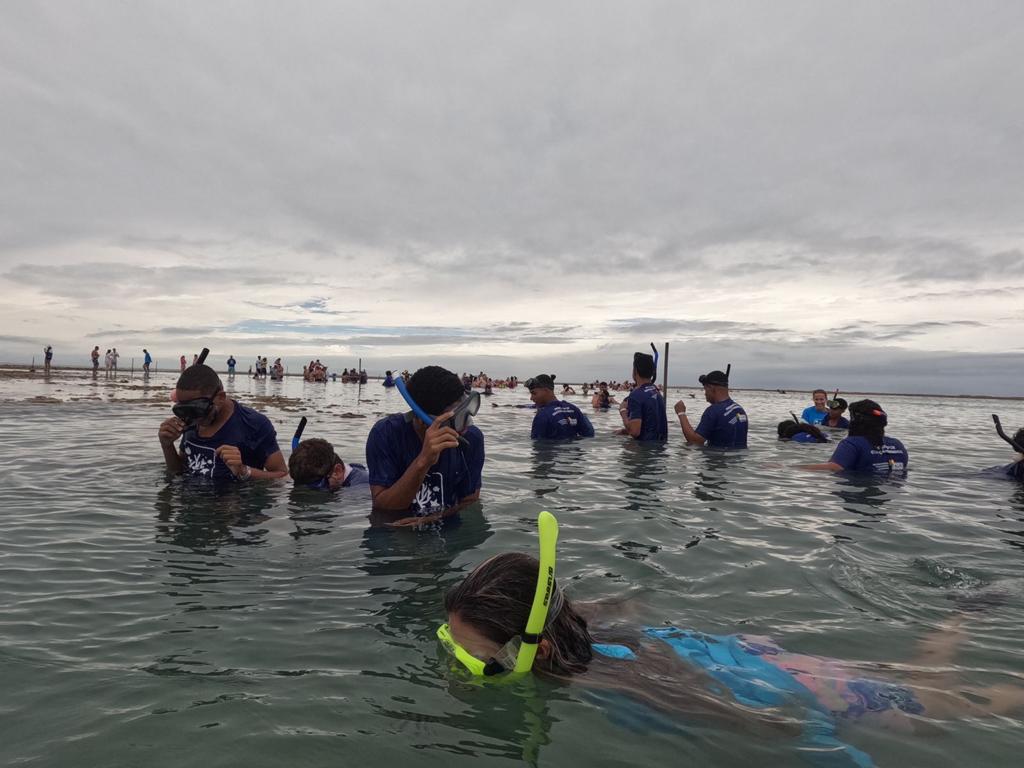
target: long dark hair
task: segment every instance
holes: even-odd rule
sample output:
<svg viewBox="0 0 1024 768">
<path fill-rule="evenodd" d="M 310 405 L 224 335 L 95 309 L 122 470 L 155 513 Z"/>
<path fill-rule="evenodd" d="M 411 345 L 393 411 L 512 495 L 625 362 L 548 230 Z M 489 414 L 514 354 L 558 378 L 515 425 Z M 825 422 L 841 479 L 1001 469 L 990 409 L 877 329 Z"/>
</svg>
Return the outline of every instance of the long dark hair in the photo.
<svg viewBox="0 0 1024 768">
<path fill-rule="evenodd" d="M 884 444 L 885 427 L 887 426 L 887 416 L 879 404 L 874 401 L 866 399 L 849 404 L 851 419 L 848 435 L 852 437 L 859 436 L 866 437 L 873 446 L 879 447 Z"/>
<path fill-rule="evenodd" d="M 446 614 L 455 614 L 493 642 L 503 645 L 525 629 L 536 590 L 540 562 L 535 558 L 521 553 L 506 553 L 494 557 L 477 566 L 461 583 L 451 588 L 444 597 Z M 561 676 L 584 673 L 593 657 L 592 638 L 586 621 L 576 611 L 568 599 L 564 599 L 561 608 L 541 634 L 551 644 L 551 654 L 545 659 L 536 658 L 534 670 Z"/>
<path fill-rule="evenodd" d="M 791 420 L 787 420 L 779 423 L 777 428 L 779 440 L 790 440 L 797 434 L 803 432 L 809 434 L 818 442 L 823 443 L 828 442 L 828 439 L 817 426 L 809 424 L 799 423 Z"/>
</svg>

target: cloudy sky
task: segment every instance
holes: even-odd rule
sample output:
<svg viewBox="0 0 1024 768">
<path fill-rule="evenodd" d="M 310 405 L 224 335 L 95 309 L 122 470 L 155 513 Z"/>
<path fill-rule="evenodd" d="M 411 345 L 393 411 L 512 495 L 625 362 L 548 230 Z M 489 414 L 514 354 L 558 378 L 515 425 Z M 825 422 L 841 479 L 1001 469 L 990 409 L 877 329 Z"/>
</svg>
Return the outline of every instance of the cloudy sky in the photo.
<svg viewBox="0 0 1024 768">
<path fill-rule="evenodd" d="M 732 362 L 736 385 L 1024 395 L 1024 4 L 1011 2 L 561 2 L 136 2 L 4 2 L 0 17 L 0 360 L 25 361 L 52 342 L 60 364 L 85 363 L 94 344 L 138 356 L 145 345 L 163 362 L 210 345 L 214 357 L 322 357 L 340 368 L 362 357 L 370 372 L 431 362 L 496 374 L 556 371 L 561 379 L 628 376 L 632 350 L 670 340 L 673 384 Z"/>
</svg>

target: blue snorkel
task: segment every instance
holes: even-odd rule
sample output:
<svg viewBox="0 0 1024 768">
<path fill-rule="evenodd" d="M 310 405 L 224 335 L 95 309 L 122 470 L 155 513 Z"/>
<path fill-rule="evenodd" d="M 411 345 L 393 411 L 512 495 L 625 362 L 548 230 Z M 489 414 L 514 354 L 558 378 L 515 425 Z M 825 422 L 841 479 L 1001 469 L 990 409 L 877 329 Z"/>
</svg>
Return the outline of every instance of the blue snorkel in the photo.
<svg viewBox="0 0 1024 768">
<path fill-rule="evenodd" d="M 433 424 L 435 418 L 428 414 L 417 404 L 408 391 L 403 377 L 399 376 L 395 380 L 396 387 L 416 417 L 420 419 L 428 427 Z M 458 438 L 461 447 L 468 447 L 468 442 L 461 434 Z"/>
<path fill-rule="evenodd" d="M 291 448 L 293 452 L 298 448 L 302 434 L 307 424 L 307 417 L 303 416 L 300 421 L 291 441 Z"/>
</svg>

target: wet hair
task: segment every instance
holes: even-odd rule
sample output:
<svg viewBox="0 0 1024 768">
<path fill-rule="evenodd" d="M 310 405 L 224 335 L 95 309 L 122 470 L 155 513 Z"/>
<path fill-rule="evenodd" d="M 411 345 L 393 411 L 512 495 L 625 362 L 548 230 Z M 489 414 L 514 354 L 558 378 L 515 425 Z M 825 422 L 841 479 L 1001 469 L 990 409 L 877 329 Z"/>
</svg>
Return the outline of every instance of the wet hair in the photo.
<svg viewBox="0 0 1024 768">
<path fill-rule="evenodd" d="M 386 373 L 387 376 L 392 376 L 392 372 L 391 370 L 387 370 Z"/>
<path fill-rule="evenodd" d="M 862 436 L 868 439 L 872 445 L 878 447 L 883 445 L 887 417 L 879 404 L 874 401 L 865 399 L 850 404 L 849 408 L 851 417 L 848 436 Z"/>
<path fill-rule="evenodd" d="M 338 463 L 345 465 L 335 452 L 333 445 L 324 439 L 316 438 L 311 438 L 301 442 L 289 458 L 288 465 L 290 475 L 296 484 L 305 484 L 314 483 L 326 477 Z"/>
<path fill-rule="evenodd" d="M 634 368 L 639 376 L 643 378 L 653 378 L 656 372 L 656 368 L 653 356 L 645 353 L 638 352 L 634 354 L 633 363 Z"/>
<path fill-rule="evenodd" d="M 792 420 L 786 420 L 779 423 L 777 428 L 779 440 L 787 440 L 792 439 L 797 433 L 806 433 L 811 435 L 819 442 L 823 443 L 828 442 L 828 438 L 823 434 L 819 428 L 814 425 L 796 422 Z"/>
<path fill-rule="evenodd" d="M 210 397 L 223 388 L 222 382 L 214 369 L 204 364 L 196 364 L 187 368 L 181 374 L 176 385 L 177 390 L 190 391 L 198 391 L 203 397 Z"/>
<path fill-rule="evenodd" d="M 466 391 L 460 378 L 454 373 L 439 366 L 427 366 L 417 370 L 411 377 L 407 385 L 408 392 L 415 402 L 428 414 L 435 416 L 444 412 L 447 407 L 460 400 Z"/>
<path fill-rule="evenodd" d="M 531 556 L 518 553 L 505 553 L 491 558 L 478 566 L 459 584 L 449 589 L 445 597 L 445 610 L 448 615 L 455 615 L 493 642 L 502 645 L 525 630 L 536 591 L 540 561 Z M 561 608 L 540 635 L 550 643 L 552 653 L 545 659 L 536 658 L 534 670 L 561 676 L 584 673 L 593 658 L 592 639 L 586 620 L 581 617 L 566 597 Z"/>
</svg>

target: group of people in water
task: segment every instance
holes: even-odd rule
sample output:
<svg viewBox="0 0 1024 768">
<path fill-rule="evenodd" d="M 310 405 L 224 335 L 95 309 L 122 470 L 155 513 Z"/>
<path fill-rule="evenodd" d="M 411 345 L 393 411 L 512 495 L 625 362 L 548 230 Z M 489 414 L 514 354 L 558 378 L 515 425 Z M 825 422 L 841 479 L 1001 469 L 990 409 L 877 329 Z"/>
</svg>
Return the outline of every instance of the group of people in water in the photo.
<svg viewBox="0 0 1024 768">
<path fill-rule="evenodd" d="M 623 693 L 659 711 L 711 717 L 741 729 L 753 724 L 794 737 L 802 749 L 859 766 L 872 766 L 871 757 L 841 739 L 838 730 L 844 720 L 904 725 L 922 716 L 940 718 L 1012 713 L 1024 708 L 1024 688 L 1010 683 L 983 688 L 956 683 L 948 670 L 963 635 L 962 617 L 954 616 L 943 631 L 922 641 L 921 654 L 936 671 L 897 681 L 881 671 L 870 677 L 844 661 L 790 652 L 767 638 L 740 634 L 714 635 L 667 625 L 630 628 L 616 625 L 600 606 L 573 603 L 554 576 L 557 521 L 544 512 L 539 521 L 542 556 L 507 553 L 486 560 L 447 593 L 438 638 L 464 673 L 493 681 L 512 680 L 529 673 Z M 367 435 L 366 465 L 344 461 L 327 439 L 295 436 L 287 462 L 269 418 L 227 396 L 218 374 L 200 361 L 182 373 L 174 391 L 173 415 L 159 426 L 159 441 L 169 471 L 231 482 L 290 478 L 296 487 L 328 492 L 368 485 L 373 507 L 393 528 L 420 528 L 454 516 L 480 498 L 485 453 L 483 433 L 473 422 L 482 398 L 456 374 L 438 366 L 425 366 L 407 378 L 388 375 L 411 409 L 378 419 Z M 908 453 L 899 441 L 886 436 L 887 415 L 874 400 L 846 401 L 818 390 L 804 416 L 779 424 L 780 439 L 818 441 L 823 429 L 847 431 L 827 463 L 805 465 L 810 469 L 879 473 L 906 470 Z M 695 427 L 682 399 L 673 407 L 687 444 L 730 449 L 746 448 L 748 425 L 746 411 L 730 397 L 728 369 L 699 376 L 708 405 Z M 667 440 L 669 431 L 663 394 L 655 383 L 656 361 L 639 352 L 633 358 L 634 387 L 619 407 L 622 436 L 639 441 Z M 530 437 L 546 440 L 592 438 L 594 426 L 578 406 L 555 396 L 555 376 L 542 374 L 525 381 L 535 413 Z M 1024 432 L 1007 439 L 1019 453 L 1006 473 L 1024 481 Z"/>
</svg>

